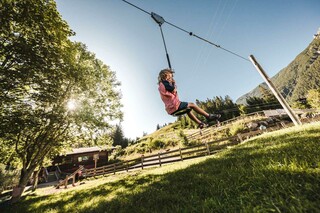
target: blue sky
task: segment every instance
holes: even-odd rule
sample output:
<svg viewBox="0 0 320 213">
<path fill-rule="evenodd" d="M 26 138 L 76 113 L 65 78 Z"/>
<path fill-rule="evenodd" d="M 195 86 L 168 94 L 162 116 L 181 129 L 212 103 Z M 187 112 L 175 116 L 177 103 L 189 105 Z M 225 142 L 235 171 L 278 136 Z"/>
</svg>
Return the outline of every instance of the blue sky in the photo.
<svg viewBox="0 0 320 213">
<path fill-rule="evenodd" d="M 94 52 L 98 58 L 116 72 L 118 80 L 122 83 L 121 87 L 124 118 L 122 125 L 126 137 L 132 138 L 141 137 L 143 132 L 150 133 L 156 130 L 157 123 L 161 125 L 172 122 L 176 119 L 166 113 L 157 89 L 157 77 L 160 70 L 168 67 L 159 27 L 148 14 L 144 13 L 120 0 L 57 0 L 58 11 L 76 34 L 72 39 L 86 44 L 89 51 Z M 252 53 L 270 77 L 288 65 L 312 40 L 320 25 L 320 0 L 315 0 L 127 0 L 149 12 L 154 12 L 160 15 L 167 21 L 236 53 L 247 58 Z M 163 30 L 172 66 L 174 70 L 180 98 L 183 101 L 193 102 L 197 99 L 203 101 L 210 97 L 230 95 L 234 102 L 238 98 L 256 87 L 263 80 L 250 62 L 237 57 L 176 29 L 166 23 L 162 25 Z"/>
</svg>

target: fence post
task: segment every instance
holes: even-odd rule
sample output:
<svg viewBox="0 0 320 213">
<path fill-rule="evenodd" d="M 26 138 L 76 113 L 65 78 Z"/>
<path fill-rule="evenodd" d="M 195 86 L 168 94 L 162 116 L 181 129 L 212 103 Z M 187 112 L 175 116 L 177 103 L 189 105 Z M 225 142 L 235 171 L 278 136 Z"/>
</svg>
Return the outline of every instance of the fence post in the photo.
<svg viewBox="0 0 320 213">
<path fill-rule="evenodd" d="M 114 176 L 116 172 L 116 163 L 112 164 L 114 165 Z"/>
<path fill-rule="evenodd" d="M 142 169 L 144 169 L 143 165 L 144 155 L 141 155 L 141 161 Z"/>
<path fill-rule="evenodd" d="M 67 187 L 69 176 L 67 174 L 65 181 L 64 186 L 65 184 L 65 190 Z"/>
<path fill-rule="evenodd" d="M 76 175 L 74 173 L 72 180 L 72 186 L 75 186 L 75 177 Z"/>
<path fill-rule="evenodd" d="M 239 137 L 240 142 L 243 142 L 241 134 L 239 134 L 241 133 L 237 134 L 238 139 Z"/>
<path fill-rule="evenodd" d="M 126 163 L 126 170 L 128 173 L 128 160 Z"/>
<path fill-rule="evenodd" d="M 181 147 L 179 147 L 180 157 L 183 162 L 182 150 L 181 152 Z"/>
<path fill-rule="evenodd" d="M 161 165 L 161 156 L 159 151 L 158 155 L 159 161 L 160 167 Z"/>
<path fill-rule="evenodd" d="M 208 143 L 206 141 L 205 145 L 206 145 L 208 155 L 210 155 L 210 149 Z"/>
</svg>

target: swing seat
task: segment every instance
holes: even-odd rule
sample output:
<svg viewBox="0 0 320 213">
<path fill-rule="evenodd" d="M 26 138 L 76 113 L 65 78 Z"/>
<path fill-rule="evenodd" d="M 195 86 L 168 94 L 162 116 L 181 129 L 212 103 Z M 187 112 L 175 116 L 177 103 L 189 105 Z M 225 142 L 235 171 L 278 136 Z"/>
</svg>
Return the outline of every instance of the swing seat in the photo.
<svg viewBox="0 0 320 213">
<path fill-rule="evenodd" d="M 179 116 L 187 113 L 191 111 L 193 109 L 189 108 L 185 108 L 185 109 L 175 111 L 175 112 L 170 115 L 174 116 Z"/>
</svg>

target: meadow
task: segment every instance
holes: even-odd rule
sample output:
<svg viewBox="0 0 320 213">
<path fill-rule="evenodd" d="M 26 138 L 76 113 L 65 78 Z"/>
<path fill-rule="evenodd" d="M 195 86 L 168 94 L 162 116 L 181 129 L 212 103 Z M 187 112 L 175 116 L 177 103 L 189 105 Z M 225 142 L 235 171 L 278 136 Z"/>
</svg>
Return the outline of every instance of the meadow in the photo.
<svg viewBox="0 0 320 213">
<path fill-rule="evenodd" d="M 50 194 L 46 192 L 48 188 L 38 190 L 34 193 L 27 193 L 19 203 L 12 205 L 5 203 L 0 204 L 0 212 L 130 212 L 320 212 L 320 123 L 314 123 L 263 134 L 217 154 L 192 160 L 188 160 L 167 165 L 102 177 L 84 180 L 83 184 L 73 188 L 70 186 L 67 190 L 61 189 L 56 193 Z"/>
</svg>

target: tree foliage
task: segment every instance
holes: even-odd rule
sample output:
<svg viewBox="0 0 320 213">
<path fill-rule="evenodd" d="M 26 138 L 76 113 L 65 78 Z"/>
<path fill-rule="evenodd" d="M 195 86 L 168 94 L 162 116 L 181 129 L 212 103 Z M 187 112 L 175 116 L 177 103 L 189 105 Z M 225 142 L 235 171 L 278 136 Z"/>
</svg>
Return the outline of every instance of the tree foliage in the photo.
<svg viewBox="0 0 320 213">
<path fill-rule="evenodd" d="M 318 109 L 320 109 L 320 89 L 317 90 L 313 89 L 314 90 L 309 90 L 307 96 L 307 101 L 309 105 L 313 108 Z"/>
<path fill-rule="evenodd" d="M 0 160 L 5 162 L 17 160 L 20 164 L 21 174 L 18 187 L 13 196 L 13 200 L 18 199 L 35 168 L 43 163 L 45 158 L 52 154 L 69 145 L 71 141 L 82 140 L 89 141 L 107 133 L 111 126 L 108 121 L 122 118 L 120 99 L 122 95 L 115 89 L 120 85 L 114 73 L 91 53 L 87 49 L 84 44 L 69 41 L 69 37 L 74 34 L 65 21 L 61 17 L 57 11 L 55 2 L 51 0 L 27 0 L 23 1 L 5 1 L 1 3 L 0 12 L 0 109 L 1 116 L 0 131 L 0 138 L 3 142 L 1 148 L 9 153 L 1 153 L 3 157 Z M 75 109 L 71 111 L 66 106 L 71 99 L 75 102 Z"/>
<path fill-rule="evenodd" d="M 233 118 L 237 116 L 239 116 L 239 111 L 238 107 L 232 100 L 229 96 L 225 96 L 225 98 L 222 98 L 221 96 L 217 96 L 212 99 L 209 99 L 209 97 L 206 101 L 202 101 L 196 100 L 196 104 L 209 113 L 221 113 L 222 117 L 221 116 L 221 120 L 225 120 Z"/>
<path fill-rule="evenodd" d="M 130 142 L 131 144 L 131 140 L 125 137 L 124 136 L 123 132 L 122 127 L 121 125 L 116 125 L 114 130 L 112 134 L 113 144 L 113 146 L 118 146 L 118 145 L 122 147 L 123 148 L 127 147 Z"/>
</svg>

